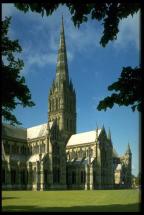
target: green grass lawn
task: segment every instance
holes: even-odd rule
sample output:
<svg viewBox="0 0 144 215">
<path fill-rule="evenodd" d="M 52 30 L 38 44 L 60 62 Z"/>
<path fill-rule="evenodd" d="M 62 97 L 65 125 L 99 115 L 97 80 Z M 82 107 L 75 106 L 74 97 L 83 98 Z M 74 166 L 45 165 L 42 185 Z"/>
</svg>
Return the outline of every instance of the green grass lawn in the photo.
<svg viewBox="0 0 144 215">
<path fill-rule="evenodd" d="M 94 211 L 107 211 L 105 212 L 111 211 L 115 212 L 120 211 L 124 211 L 128 212 L 139 211 L 140 194 L 138 190 L 96 190 L 92 191 L 37 191 L 2 191 L 2 211 L 49 211 L 47 212 L 54 211 L 58 212 L 65 211 L 76 211 L 80 212 L 81 211 L 85 212 L 85 211 L 89 212 Z"/>
</svg>

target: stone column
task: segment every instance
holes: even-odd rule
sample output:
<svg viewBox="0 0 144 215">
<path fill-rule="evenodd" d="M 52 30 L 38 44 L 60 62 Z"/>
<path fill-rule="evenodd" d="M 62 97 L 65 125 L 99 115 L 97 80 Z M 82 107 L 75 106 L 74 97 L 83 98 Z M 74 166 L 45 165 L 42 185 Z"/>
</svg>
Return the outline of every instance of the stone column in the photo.
<svg viewBox="0 0 144 215">
<path fill-rule="evenodd" d="M 49 163 L 48 168 L 48 187 L 52 188 L 53 186 L 53 171 L 52 156 L 52 145 L 50 141 L 50 137 L 48 140 L 48 152 L 49 150 L 48 157 L 48 165 Z"/>
<path fill-rule="evenodd" d="M 41 168 L 40 165 L 40 161 L 35 162 L 37 163 L 36 168 L 36 180 L 37 178 L 36 183 L 36 190 L 40 190 L 40 179 L 41 175 L 40 177 L 41 173 L 41 169 L 40 171 Z"/>
<path fill-rule="evenodd" d="M 89 166 L 89 187 L 91 191 L 93 188 L 93 167 L 91 163 Z"/>
<path fill-rule="evenodd" d="M 43 161 L 40 161 L 40 171 L 39 169 L 40 173 L 40 191 L 43 191 L 45 187 L 44 184 L 44 174 Z"/>
<path fill-rule="evenodd" d="M 12 185 L 11 184 L 11 172 L 10 163 L 8 163 L 6 174 L 6 181 L 7 189 L 11 189 Z"/>
<path fill-rule="evenodd" d="M 21 189 L 21 179 L 20 170 L 21 170 L 20 166 L 20 162 L 18 162 L 18 171 L 16 173 L 16 177 L 17 185 L 18 189 Z"/>
<path fill-rule="evenodd" d="M 85 190 L 89 189 L 88 188 L 88 167 L 89 166 L 85 165 Z"/>
<path fill-rule="evenodd" d="M 59 164 L 60 172 L 60 185 L 61 189 L 66 189 L 66 159 L 65 148 L 66 147 L 62 146 L 62 142 L 61 144 L 60 148 L 61 146 L 60 153 L 60 166 Z"/>
<path fill-rule="evenodd" d="M 32 164 L 30 161 L 28 164 L 27 170 L 28 168 L 28 180 L 27 189 L 30 190 L 32 189 Z"/>
</svg>

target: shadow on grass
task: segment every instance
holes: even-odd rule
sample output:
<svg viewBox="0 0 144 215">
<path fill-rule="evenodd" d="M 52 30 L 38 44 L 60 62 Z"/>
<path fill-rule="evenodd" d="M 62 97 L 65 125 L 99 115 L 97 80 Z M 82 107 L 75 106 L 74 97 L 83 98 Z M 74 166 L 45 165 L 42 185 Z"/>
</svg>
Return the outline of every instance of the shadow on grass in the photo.
<svg viewBox="0 0 144 215">
<path fill-rule="evenodd" d="M 107 205 L 87 206 L 82 206 L 64 207 L 46 207 L 28 206 L 6 206 L 2 207 L 2 211 L 4 212 L 9 211 L 13 212 L 20 211 L 24 211 L 29 212 L 27 211 L 44 212 L 139 212 L 140 210 L 140 204 L 138 203 L 134 203 L 136 204 L 121 205 L 119 204 Z"/>
<path fill-rule="evenodd" d="M 13 199 L 19 199 L 16 197 L 2 197 L 2 200 Z"/>
</svg>

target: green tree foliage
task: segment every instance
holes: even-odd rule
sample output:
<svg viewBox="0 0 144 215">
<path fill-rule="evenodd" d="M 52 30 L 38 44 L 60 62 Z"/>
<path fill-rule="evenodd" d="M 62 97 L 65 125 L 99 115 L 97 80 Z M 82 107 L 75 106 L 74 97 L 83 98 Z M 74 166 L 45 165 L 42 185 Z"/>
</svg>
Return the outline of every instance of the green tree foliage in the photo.
<svg viewBox="0 0 144 215">
<path fill-rule="evenodd" d="M 2 31 L 1 29 L 2 35 L 2 41 L 1 45 L 2 55 L 2 103 L 2 115 L 4 119 L 11 122 L 11 124 L 21 124 L 16 118 L 14 114 L 12 112 L 16 107 L 18 104 L 23 105 L 23 107 L 29 106 L 30 107 L 34 105 L 34 104 L 31 100 L 31 95 L 29 90 L 26 84 L 25 83 L 25 78 L 20 75 L 20 71 L 21 71 L 24 65 L 23 61 L 18 58 L 16 60 L 15 53 L 20 53 L 22 50 L 17 39 L 13 41 L 8 38 L 8 30 L 10 23 L 11 18 L 6 17 L 2 22 Z"/>
<path fill-rule="evenodd" d="M 133 3 L 121 2 L 123 3 L 113 2 L 109 3 L 96 1 L 98 2 L 93 4 L 81 3 L 61 3 L 67 6 L 71 14 L 74 25 L 78 27 L 84 22 L 86 22 L 89 18 L 94 19 L 98 21 L 102 24 L 104 28 L 102 36 L 100 40 L 100 44 L 104 47 L 108 44 L 109 41 L 117 40 L 117 35 L 119 31 L 119 24 L 120 20 L 134 14 L 140 10 L 140 3 Z M 141 111 L 142 109 L 141 105 L 142 101 L 140 90 L 141 83 L 142 79 L 142 73 L 140 68 L 136 68 L 134 69 L 130 67 L 127 67 L 122 70 L 121 76 L 118 81 L 109 86 L 107 90 L 112 90 L 119 91 L 119 93 L 115 93 L 107 97 L 98 104 L 97 109 L 100 110 L 104 109 L 105 111 L 108 107 L 112 108 L 114 104 L 122 105 L 126 106 L 130 105 L 133 111 L 136 110 Z M 42 16 L 46 13 L 47 16 L 52 14 L 54 10 L 56 10 L 60 4 L 60 3 L 33 3 L 29 4 L 21 3 L 15 3 L 15 6 L 20 10 L 24 11 L 25 13 L 30 10 L 34 12 L 40 13 Z"/>
<path fill-rule="evenodd" d="M 100 110 L 104 109 L 105 111 L 108 107 L 111 108 L 112 108 L 114 104 L 118 104 L 119 106 L 124 105 L 126 106 L 131 105 L 132 110 L 135 111 L 136 108 L 139 112 L 140 111 L 142 110 L 141 103 L 142 99 L 142 95 L 141 88 L 142 90 L 141 82 L 141 78 L 142 76 L 140 68 L 136 68 L 132 69 L 131 67 L 124 67 L 122 71 L 121 75 L 117 82 L 114 83 L 108 87 L 108 90 L 111 91 L 115 91 L 118 93 L 113 93 L 112 95 L 105 98 L 104 100 L 100 101 L 99 105 L 98 105 L 97 109 Z"/>
<path fill-rule="evenodd" d="M 101 22 L 104 27 L 103 35 L 102 36 L 100 42 L 103 47 L 105 47 L 110 40 L 113 40 L 117 38 L 117 34 L 119 31 L 118 27 L 120 20 L 134 14 L 135 13 L 140 9 L 140 4 L 138 3 L 125 3 L 127 2 L 120 3 L 116 2 L 110 3 L 101 2 L 97 2 L 92 4 L 82 3 L 42 3 L 15 3 L 15 6 L 20 10 L 26 13 L 30 10 L 34 12 L 40 13 L 43 17 L 44 16 L 45 12 L 47 16 L 52 14 L 59 6 L 60 5 L 66 5 L 68 8 L 72 16 L 72 20 L 75 26 L 79 27 L 82 23 L 87 21 L 88 17 L 92 19 L 95 19 Z"/>
</svg>

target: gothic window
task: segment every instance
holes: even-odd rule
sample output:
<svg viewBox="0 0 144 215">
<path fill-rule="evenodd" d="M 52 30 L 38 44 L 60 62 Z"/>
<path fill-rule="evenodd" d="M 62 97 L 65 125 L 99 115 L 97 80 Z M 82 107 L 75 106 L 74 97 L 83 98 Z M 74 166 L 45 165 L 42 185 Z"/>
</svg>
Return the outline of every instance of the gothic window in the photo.
<svg viewBox="0 0 144 215">
<path fill-rule="evenodd" d="M 60 109 L 60 98 L 58 98 L 58 109 Z"/>
<path fill-rule="evenodd" d="M 11 183 L 12 185 L 16 184 L 16 170 L 11 170 Z"/>
<path fill-rule="evenodd" d="M 75 160 L 75 156 L 76 154 L 74 150 L 72 150 L 72 156 L 71 154 L 73 160 L 74 158 Z"/>
<path fill-rule="evenodd" d="M 79 153 L 80 158 L 84 157 L 83 156 L 83 152 L 81 147 Z"/>
<path fill-rule="evenodd" d="M 5 169 L 2 169 L 2 184 L 5 184 Z"/>
<path fill-rule="evenodd" d="M 37 180 L 36 167 L 35 167 L 33 171 L 33 183 L 36 183 L 37 181 Z"/>
<path fill-rule="evenodd" d="M 35 153 L 38 154 L 39 152 L 39 145 L 36 144 L 35 147 Z"/>
<path fill-rule="evenodd" d="M 67 160 L 70 160 L 70 154 L 71 153 L 67 152 Z"/>
<path fill-rule="evenodd" d="M 86 156 L 89 157 L 89 150 L 87 148 L 86 152 Z"/>
<path fill-rule="evenodd" d="M 23 154 L 23 146 L 21 146 L 20 149 L 20 153 Z"/>
<path fill-rule="evenodd" d="M 32 154 L 34 154 L 34 146 L 32 146 Z"/>
<path fill-rule="evenodd" d="M 74 171 L 72 171 L 72 184 L 76 184 L 76 172 Z"/>
<path fill-rule="evenodd" d="M 48 171 L 46 170 L 44 170 L 44 183 L 47 184 L 48 182 Z"/>
<path fill-rule="evenodd" d="M 60 171 L 58 167 L 54 167 L 53 172 L 53 182 L 55 183 L 59 183 L 60 181 Z"/>
<path fill-rule="evenodd" d="M 51 103 L 51 107 L 52 111 L 51 109 L 52 112 L 54 109 L 54 100 L 52 98 Z"/>
<path fill-rule="evenodd" d="M 71 161 L 72 158 L 72 152 L 69 152 L 69 157 Z"/>
<path fill-rule="evenodd" d="M 32 153 L 32 146 L 30 146 L 30 156 Z"/>
<path fill-rule="evenodd" d="M 10 145 L 6 140 L 5 146 L 4 144 L 5 153 L 8 154 L 10 153 Z"/>
<path fill-rule="evenodd" d="M 34 145 L 34 154 L 36 154 L 36 145 Z"/>
<path fill-rule="evenodd" d="M 70 130 L 72 130 L 72 120 L 70 120 Z"/>
<path fill-rule="evenodd" d="M 69 130 L 69 123 L 67 118 L 67 130 Z"/>
<path fill-rule="evenodd" d="M 81 171 L 81 182 L 82 184 L 85 183 L 85 171 Z"/>
<path fill-rule="evenodd" d="M 25 170 L 21 170 L 20 174 L 21 184 L 24 185 L 26 184 L 26 175 Z"/>
<path fill-rule="evenodd" d="M 78 158 L 78 152 L 76 150 L 75 155 L 75 157 Z"/>
<path fill-rule="evenodd" d="M 90 157 L 93 157 L 93 149 L 90 148 L 90 152 L 88 153 L 90 153 Z"/>
<path fill-rule="evenodd" d="M 83 156 L 85 159 L 86 155 L 86 150 L 83 150 Z"/>
<path fill-rule="evenodd" d="M 15 145 L 12 145 L 12 153 L 15 154 Z"/>
<path fill-rule="evenodd" d="M 41 153 L 45 153 L 45 144 L 43 142 L 40 147 L 41 151 Z"/>
<path fill-rule="evenodd" d="M 58 99 L 56 97 L 56 110 L 58 110 Z"/>
<path fill-rule="evenodd" d="M 81 157 L 80 153 L 80 149 L 78 149 L 77 153 L 79 159 Z"/>
</svg>

